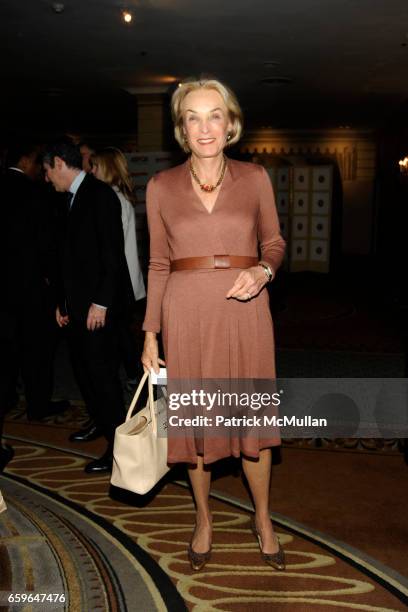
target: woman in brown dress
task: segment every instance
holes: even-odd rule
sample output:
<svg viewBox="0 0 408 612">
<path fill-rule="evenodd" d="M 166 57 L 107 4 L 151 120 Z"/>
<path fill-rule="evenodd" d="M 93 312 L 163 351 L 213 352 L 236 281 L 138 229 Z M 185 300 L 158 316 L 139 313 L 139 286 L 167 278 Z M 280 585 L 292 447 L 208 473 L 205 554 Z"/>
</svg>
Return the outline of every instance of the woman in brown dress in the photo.
<svg viewBox="0 0 408 612">
<path fill-rule="evenodd" d="M 150 237 L 150 258 L 146 315 L 143 328 L 146 333 L 142 361 L 145 369 L 158 371 L 163 362 L 158 356 L 157 333 L 162 333 L 168 379 L 275 379 L 274 340 L 266 283 L 272 280 L 283 258 L 285 243 L 281 236 L 272 187 L 266 172 L 262 166 L 226 159 L 224 149 L 238 141 L 242 131 L 242 114 L 236 98 L 228 87 L 214 79 L 183 83 L 172 96 L 172 108 L 176 140 L 191 157 L 183 164 L 158 174 L 150 180 L 147 190 L 147 209 Z M 230 456 L 242 456 L 243 469 L 250 487 L 255 507 L 252 529 L 257 537 L 264 560 L 277 569 L 284 569 L 284 556 L 269 517 L 269 495 L 271 468 L 271 447 L 280 443 L 278 435 L 268 438 L 226 436 L 222 438 L 205 437 L 205 427 L 196 438 L 188 433 L 183 437 L 170 435 L 168 441 L 168 463 L 187 462 L 197 512 L 195 528 L 188 551 L 192 569 L 201 569 L 210 558 L 212 530 L 209 496 L 212 462 Z"/>
</svg>

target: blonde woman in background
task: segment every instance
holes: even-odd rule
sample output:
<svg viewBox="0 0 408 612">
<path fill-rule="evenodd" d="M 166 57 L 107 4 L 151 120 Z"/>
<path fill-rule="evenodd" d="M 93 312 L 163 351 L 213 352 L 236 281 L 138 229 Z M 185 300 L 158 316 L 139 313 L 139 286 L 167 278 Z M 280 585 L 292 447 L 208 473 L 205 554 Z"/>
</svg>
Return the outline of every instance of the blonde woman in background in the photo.
<svg viewBox="0 0 408 612">
<path fill-rule="evenodd" d="M 126 159 L 124 155 L 119 149 L 112 147 L 107 147 L 91 155 L 92 174 L 98 179 L 110 185 L 117 194 L 121 204 L 123 229 L 124 233 L 125 253 L 133 288 L 135 299 L 140 300 L 146 296 L 143 278 L 139 262 L 136 235 L 135 213 L 134 211 L 132 187 Z"/>
<path fill-rule="evenodd" d="M 122 219 L 124 237 L 125 253 L 135 298 L 136 301 L 144 298 L 146 294 L 143 278 L 138 256 L 135 215 L 131 180 L 125 155 L 118 149 L 111 146 L 98 151 L 91 156 L 91 172 L 98 179 L 110 185 L 116 193 L 121 203 Z M 120 347 L 124 365 L 128 379 L 127 383 L 131 386 L 135 385 L 141 373 L 140 363 L 137 357 L 137 349 L 129 324 L 120 328 Z"/>
</svg>

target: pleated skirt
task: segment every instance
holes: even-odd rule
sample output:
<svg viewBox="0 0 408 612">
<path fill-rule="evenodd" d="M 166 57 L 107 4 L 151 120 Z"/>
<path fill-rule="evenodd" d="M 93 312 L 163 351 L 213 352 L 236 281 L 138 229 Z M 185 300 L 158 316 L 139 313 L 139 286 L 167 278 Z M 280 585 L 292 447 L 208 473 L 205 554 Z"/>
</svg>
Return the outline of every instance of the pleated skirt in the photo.
<svg viewBox="0 0 408 612">
<path fill-rule="evenodd" d="M 232 379 L 236 381 L 247 379 L 275 380 L 275 355 L 273 327 L 266 288 L 248 302 L 225 298 L 239 272 L 235 270 L 205 270 L 174 272 L 169 277 L 162 305 L 162 334 L 168 379 L 178 381 L 199 380 L 206 381 Z M 226 428 L 214 435 L 206 435 L 206 427 L 196 428 L 185 428 L 184 436 L 179 430 L 175 436 L 169 429 L 168 446 L 168 460 L 169 464 L 178 462 L 197 463 L 197 455 L 203 455 L 205 463 L 211 463 L 225 457 L 243 455 L 254 458 L 259 457 L 259 450 L 281 444 L 279 434 L 275 429 L 272 437 L 265 436 L 261 428 L 257 435 L 241 436 Z"/>
</svg>

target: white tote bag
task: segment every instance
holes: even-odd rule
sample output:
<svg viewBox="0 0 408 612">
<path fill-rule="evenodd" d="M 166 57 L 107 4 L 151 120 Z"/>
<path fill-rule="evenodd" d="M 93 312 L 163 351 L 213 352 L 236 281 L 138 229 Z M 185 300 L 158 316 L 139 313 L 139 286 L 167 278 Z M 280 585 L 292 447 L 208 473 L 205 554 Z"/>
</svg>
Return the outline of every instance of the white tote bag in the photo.
<svg viewBox="0 0 408 612">
<path fill-rule="evenodd" d="M 1 490 L 0 493 L 0 513 L 4 512 L 7 508 L 6 504 L 2 495 Z"/>
<path fill-rule="evenodd" d="M 152 383 L 150 374 L 145 373 L 140 382 L 130 406 L 124 423 L 116 428 L 114 441 L 113 464 L 111 483 L 115 486 L 140 494 L 144 494 L 150 491 L 169 470 L 167 463 L 167 437 L 166 433 L 167 421 L 167 409 L 166 400 L 163 396 L 155 402 Z M 143 387 L 148 380 L 148 399 L 146 407 L 132 417 L 132 414 Z"/>
</svg>

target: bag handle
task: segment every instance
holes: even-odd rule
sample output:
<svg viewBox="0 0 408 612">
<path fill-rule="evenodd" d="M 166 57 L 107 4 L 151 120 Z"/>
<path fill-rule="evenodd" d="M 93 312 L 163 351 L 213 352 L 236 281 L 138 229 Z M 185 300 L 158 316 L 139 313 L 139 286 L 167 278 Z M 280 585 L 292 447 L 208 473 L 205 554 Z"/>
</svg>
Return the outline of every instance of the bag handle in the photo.
<svg viewBox="0 0 408 612">
<path fill-rule="evenodd" d="M 143 387 L 150 373 L 146 372 L 145 372 L 142 377 L 137 388 L 134 396 L 128 410 L 126 417 L 125 422 L 129 421 L 132 415 L 133 410 L 140 395 Z"/>
<path fill-rule="evenodd" d="M 150 413 L 154 435 L 157 435 L 157 419 L 156 414 L 154 408 L 154 402 L 153 385 L 151 380 L 151 376 L 149 373 L 148 380 L 148 385 L 149 405 Z"/>
<path fill-rule="evenodd" d="M 149 372 L 145 372 L 143 375 L 137 388 L 134 396 L 128 410 L 126 417 L 125 422 L 129 421 L 138 399 L 145 384 L 148 379 L 148 405 L 154 433 L 157 434 L 157 419 L 154 408 L 154 401 L 153 386 L 151 381 L 151 377 Z"/>
</svg>

